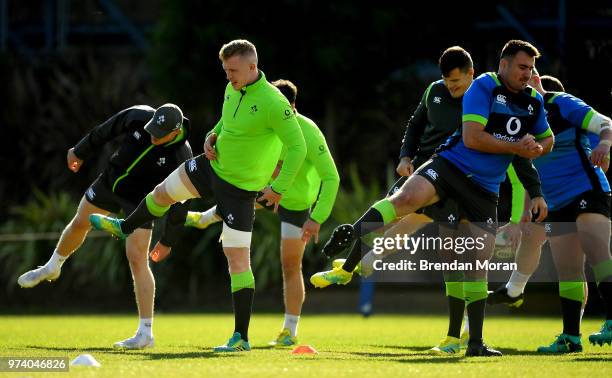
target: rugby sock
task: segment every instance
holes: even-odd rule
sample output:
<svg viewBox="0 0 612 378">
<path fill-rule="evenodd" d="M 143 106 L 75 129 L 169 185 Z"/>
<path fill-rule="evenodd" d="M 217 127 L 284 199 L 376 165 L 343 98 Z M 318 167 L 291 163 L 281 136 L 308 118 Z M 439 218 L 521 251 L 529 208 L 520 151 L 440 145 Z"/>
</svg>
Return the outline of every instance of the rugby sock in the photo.
<svg viewBox="0 0 612 378">
<path fill-rule="evenodd" d="M 606 320 L 612 320 L 612 282 L 604 282 L 604 279 L 609 279 L 612 274 L 612 260 L 608 260 L 593 266 L 595 278 L 598 283 L 597 287 L 600 295 L 604 303 L 606 310 Z"/>
<path fill-rule="evenodd" d="M 55 249 L 51 257 L 47 263 L 45 264 L 45 268 L 50 271 L 55 271 L 61 269 L 62 266 L 69 256 L 64 256 L 60 255 L 57 251 L 57 249 Z"/>
<path fill-rule="evenodd" d="M 139 328 L 138 329 L 137 333 L 139 333 L 150 338 L 153 338 L 152 327 L 153 319 L 151 318 L 140 318 Z"/>
<path fill-rule="evenodd" d="M 383 199 L 374 204 L 358 221 L 353 224 L 356 235 L 356 240 L 378 229 L 381 225 L 385 225 L 390 223 L 396 219 L 396 212 L 392 203 L 387 199 Z M 361 243 L 355 243 L 343 265 L 342 269 L 348 272 L 352 272 L 360 261 L 362 256 L 361 251 Z"/>
<path fill-rule="evenodd" d="M 518 270 L 514 270 L 511 275 L 509 280 L 505 286 L 507 290 L 508 295 L 511 297 L 515 297 L 519 296 L 523 292 L 528 281 L 531 275 L 522 274 Z"/>
<path fill-rule="evenodd" d="M 136 229 L 142 226 L 143 224 L 161 217 L 167 212 L 170 206 L 162 206 L 155 203 L 152 193 L 149 193 L 140 203 L 137 207 L 121 224 L 121 229 L 124 234 L 131 234 Z"/>
<path fill-rule="evenodd" d="M 482 343 L 482 336 L 487 294 L 487 281 L 474 281 L 472 282 L 464 282 L 464 293 L 468 316 L 470 324 L 470 333 L 469 344 L 478 344 Z"/>
<path fill-rule="evenodd" d="M 561 307 L 563 319 L 563 333 L 573 336 L 580 336 L 580 322 L 582 306 L 584 299 L 584 283 L 580 281 L 561 281 L 559 284 L 559 293 L 561 301 Z"/>
<path fill-rule="evenodd" d="M 236 274 L 231 274 L 231 284 L 232 298 L 234 310 L 235 322 L 235 327 L 234 332 L 239 332 L 243 340 L 248 341 L 248 333 L 249 325 L 252 309 L 252 305 L 254 296 L 255 282 L 253 274 L 251 270 L 250 270 Z"/>
<path fill-rule="evenodd" d="M 297 336 L 297 329 L 300 316 L 298 315 L 293 315 L 285 313 L 283 329 L 289 329 L 291 336 L 293 337 Z"/>
<path fill-rule="evenodd" d="M 452 282 L 453 277 L 445 277 L 448 282 L 445 282 L 446 292 L 448 301 L 449 319 L 449 323 L 447 335 L 458 338 L 460 337 L 461 328 L 465 306 L 465 301 L 463 293 L 463 282 Z"/>
</svg>

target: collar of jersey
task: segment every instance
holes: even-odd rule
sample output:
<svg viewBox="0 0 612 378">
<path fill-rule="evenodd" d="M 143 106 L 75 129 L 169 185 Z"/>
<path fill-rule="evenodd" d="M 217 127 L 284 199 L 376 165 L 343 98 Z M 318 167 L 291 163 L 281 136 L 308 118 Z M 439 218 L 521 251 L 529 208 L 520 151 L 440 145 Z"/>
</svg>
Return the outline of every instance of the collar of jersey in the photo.
<svg viewBox="0 0 612 378">
<path fill-rule="evenodd" d="M 259 70 L 259 78 L 254 82 L 247 85 L 241 89 L 241 91 L 250 92 L 252 92 L 256 90 L 262 86 L 266 82 L 266 78 L 265 75 L 263 71 Z"/>
<path fill-rule="evenodd" d="M 184 124 L 182 127 L 181 125 L 181 130 L 175 139 L 168 143 L 164 145 L 164 147 L 168 147 L 181 141 L 185 138 L 185 129 Z"/>
</svg>

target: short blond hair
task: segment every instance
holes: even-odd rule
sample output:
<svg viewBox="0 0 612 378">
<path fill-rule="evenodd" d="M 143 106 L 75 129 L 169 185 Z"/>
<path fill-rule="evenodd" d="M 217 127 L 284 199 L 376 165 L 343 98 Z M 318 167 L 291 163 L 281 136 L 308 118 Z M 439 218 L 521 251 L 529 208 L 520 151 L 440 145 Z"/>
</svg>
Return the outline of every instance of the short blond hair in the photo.
<svg viewBox="0 0 612 378">
<path fill-rule="evenodd" d="M 252 57 L 257 63 L 257 53 L 256 48 L 254 44 L 247 40 L 242 39 L 238 39 L 225 44 L 221 48 L 219 52 L 219 58 L 222 60 L 226 60 L 236 55 L 239 55 L 245 57 Z"/>
</svg>

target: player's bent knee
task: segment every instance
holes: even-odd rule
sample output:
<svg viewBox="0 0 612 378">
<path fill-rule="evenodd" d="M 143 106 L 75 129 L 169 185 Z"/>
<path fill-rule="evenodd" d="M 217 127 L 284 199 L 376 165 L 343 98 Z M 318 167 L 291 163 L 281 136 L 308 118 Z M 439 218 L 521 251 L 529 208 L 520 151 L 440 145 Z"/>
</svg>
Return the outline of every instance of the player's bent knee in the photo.
<svg viewBox="0 0 612 378">
<path fill-rule="evenodd" d="M 408 191 L 400 191 L 390 198 L 391 203 L 396 207 L 412 207 L 416 205 L 416 199 L 414 195 Z"/>
<path fill-rule="evenodd" d="M 250 248 L 251 240 L 252 236 L 252 232 L 249 232 L 237 230 L 230 227 L 223 221 L 222 236 L 222 246 L 225 248 Z"/>
</svg>

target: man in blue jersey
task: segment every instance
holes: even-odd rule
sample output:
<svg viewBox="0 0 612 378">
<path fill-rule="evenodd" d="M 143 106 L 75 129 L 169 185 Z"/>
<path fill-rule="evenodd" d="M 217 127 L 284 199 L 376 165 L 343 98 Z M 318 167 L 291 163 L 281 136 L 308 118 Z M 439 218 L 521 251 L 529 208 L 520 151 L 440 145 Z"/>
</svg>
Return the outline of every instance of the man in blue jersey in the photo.
<svg viewBox="0 0 612 378">
<path fill-rule="evenodd" d="M 455 199 L 460 205 L 465 218 L 474 224 L 470 227 L 473 233 L 477 232 L 474 226 L 488 234 L 483 247 L 476 257 L 479 261 L 488 260 L 492 253 L 497 221 L 496 207 L 499 186 L 514 155 L 533 159 L 549 152 L 552 148 L 554 138 L 546 120 L 542 97 L 527 84 L 539 53 L 535 47 L 524 41 L 512 40 L 505 45 L 501 54 L 498 73 L 481 74 L 472 84 L 463 97 L 463 132 L 448 139 L 443 151 L 419 168 L 395 194 L 374 204 L 355 224 L 338 226 L 324 247 L 327 255 L 335 255 L 336 251 L 352 247 L 350 254 L 343 266 L 313 275 L 310 281 L 317 287 L 324 287 L 333 283 L 346 285 L 350 280 L 354 269 L 361 257 L 360 246 L 356 241 L 371 231 L 361 227 L 370 224 L 388 224 L 399 216 L 404 216 L 446 198 Z M 487 291 L 486 270 L 480 269 L 467 272 L 464 288 L 470 325 L 470 338 L 465 356 L 500 356 L 500 352 L 487 347 L 482 341 L 482 329 Z"/>
<path fill-rule="evenodd" d="M 610 186 L 601 167 L 607 160 L 612 142 L 612 120 L 599 113 L 580 99 L 563 92 L 545 92 L 538 76 L 534 76 L 531 83 L 545 99 L 549 123 L 556 136 L 556 144 L 552 153 L 533 161 L 541 177 L 543 191 L 550 209 L 546 222 L 553 257 L 557 269 L 563 321 L 563 331 L 551 345 L 539 347 L 538 353 L 569 353 L 582 351 L 580 336 L 581 310 L 585 301 L 584 268 L 585 258 L 593 268 L 598 290 L 606 307 L 606 319 L 600 331 L 588 336 L 591 344 L 612 343 L 612 259 L 610 255 Z M 587 133 L 599 135 L 598 145 L 592 147 Z"/>
</svg>

